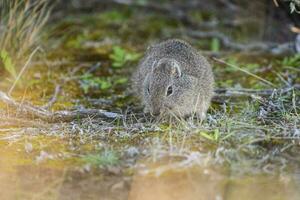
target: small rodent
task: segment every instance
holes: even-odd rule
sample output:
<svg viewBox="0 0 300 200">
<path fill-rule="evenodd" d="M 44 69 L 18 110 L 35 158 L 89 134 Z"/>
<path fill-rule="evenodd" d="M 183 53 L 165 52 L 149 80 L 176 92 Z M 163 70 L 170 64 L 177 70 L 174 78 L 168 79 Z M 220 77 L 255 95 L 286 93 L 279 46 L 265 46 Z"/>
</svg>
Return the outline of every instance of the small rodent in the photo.
<svg viewBox="0 0 300 200">
<path fill-rule="evenodd" d="M 145 107 L 144 112 L 149 112 L 154 116 L 174 113 L 176 116 L 183 117 L 189 116 L 195 114 L 202 119 L 204 119 L 213 95 L 213 91 L 214 79 L 211 67 L 207 60 L 190 45 L 184 41 L 177 39 L 169 39 L 158 44 L 148 47 L 144 57 L 141 60 L 136 71 L 133 75 L 132 79 L 133 83 L 133 89 L 139 98 L 140 97 Z"/>
</svg>

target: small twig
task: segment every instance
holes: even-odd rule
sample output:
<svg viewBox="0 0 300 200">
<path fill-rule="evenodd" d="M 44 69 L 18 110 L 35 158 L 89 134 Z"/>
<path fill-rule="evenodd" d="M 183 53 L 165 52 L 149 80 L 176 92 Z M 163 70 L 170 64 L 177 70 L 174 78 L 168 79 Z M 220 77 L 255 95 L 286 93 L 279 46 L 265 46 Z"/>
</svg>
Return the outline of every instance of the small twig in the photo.
<svg viewBox="0 0 300 200">
<path fill-rule="evenodd" d="M 99 62 L 96 63 L 89 68 L 86 72 L 87 73 L 92 73 L 97 70 L 98 70 L 99 67 L 101 67 L 101 63 Z"/>
<path fill-rule="evenodd" d="M 89 105 L 92 105 L 90 106 L 95 107 L 100 108 L 98 107 L 105 108 L 105 107 L 109 108 L 113 107 L 114 101 L 118 98 L 114 98 L 114 97 L 110 99 L 101 98 L 97 98 L 93 99 L 94 98 L 87 98 L 83 100 L 86 101 L 87 101 Z M 77 99 L 75 100 L 73 100 L 71 101 L 77 103 L 81 101 L 82 100 Z"/>
<path fill-rule="evenodd" d="M 239 7 L 237 6 L 233 3 L 228 0 L 220 0 L 221 4 L 222 3 L 229 8 L 232 12 L 237 12 L 235 11 L 239 10 Z"/>
<path fill-rule="evenodd" d="M 219 39 L 222 44 L 226 47 L 232 50 L 241 51 L 253 51 L 255 50 L 261 52 L 267 52 L 269 53 L 278 55 L 283 53 L 294 52 L 294 46 L 293 42 L 284 43 L 282 44 L 272 43 L 256 42 L 252 42 L 249 44 L 243 44 L 232 41 L 233 40 L 221 32 L 215 31 L 203 31 L 193 30 L 189 30 L 185 33 L 190 37 L 200 39 L 215 38 Z"/>
<path fill-rule="evenodd" d="M 279 5 L 277 1 L 278 0 L 273 0 L 274 3 L 276 7 L 279 7 Z"/>
<path fill-rule="evenodd" d="M 55 89 L 54 93 L 52 97 L 49 101 L 48 103 L 43 106 L 42 107 L 42 108 L 47 110 L 49 109 L 56 103 L 57 99 L 58 96 L 61 90 L 61 85 L 57 85 L 55 88 Z"/>
<path fill-rule="evenodd" d="M 0 91 L 0 101 L 4 102 L 4 103 L 18 111 L 21 114 L 29 116 L 35 118 L 37 118 L 50 123 L 57 122 L 69 122 L 76 119 L 85 118 L 92 116 L 97 118 L 110 119 L 117 119 L 122 117 L 122 115 L 117 113 L 109 112 L 104 110 L 98 109 L 87 109 L 83 108 L 76 110 L 68 110 L 52 112 L 49 111 L 44 109 L 44 108 L 31 105 L 27 104 L 21 104 L 15 101 L 6 94 L 5 93 Z"/>
<path fill-rule="evenodd" d="M 229 97 L 231 94 L 246 95 L 253 95 L 251 94 L 262 96 L 269 96 L 273 94 L 276 91 L 281 94 L 284 94 L 288 92 L 293 90 L 294 89 L 300 89 L 300 85 L 297 84 L 289 87 L 278 89 L 270 89 L 260 90 L 250 89 L 242 88 L 244 89 L 226 88 L 220 88 L 215 90 L 215 93 L 220 95 L 221 94 L 227 94 Z"/>
<path fill-rule="evenodd" d="M 4 92 L 0 91 L 0 101 L 1 101 L 7 105 L 17 110 L 22 114 L 28 115 L 29 114 L 36 117 L 46 121 L 46 119 L 50 118 L 51 117 L 51 113 L 50 113 L 46 110 L 41 108 L 32 106 L 27 104 L 21 104 L 17 102 L 16 102 L 6 94 Z"/>
<path fill-rule="evenodd" d="M 245 89 L 236 89 L 232 88 L 216 89 L 215 92 L 216 96 L 221 97 L 225 97 L 223 96 L 230 97 L 245 97 L 253 95 L 262 96 L 269 96 L 273 94 L 275 93 L 273 92 L 277 92 L 280 94 L 284 94 L 295 89 L 300 89 L 300 85 L 294 85 L 294 86 L 278 89 L 267 89 L 263 90 Z"/>
<path fill-rule="evenodd" d="M 24 119 L 8 117 L 1 117 L 0 126 L 1 127 L 10 127 L 12 126 L 17 127 L 46 127 L 48 126 L 44 123 L 41 123 L 35 120 L 35 121 Z M 7 131 L 9 131 L 8 129 Z"/>
</svg>

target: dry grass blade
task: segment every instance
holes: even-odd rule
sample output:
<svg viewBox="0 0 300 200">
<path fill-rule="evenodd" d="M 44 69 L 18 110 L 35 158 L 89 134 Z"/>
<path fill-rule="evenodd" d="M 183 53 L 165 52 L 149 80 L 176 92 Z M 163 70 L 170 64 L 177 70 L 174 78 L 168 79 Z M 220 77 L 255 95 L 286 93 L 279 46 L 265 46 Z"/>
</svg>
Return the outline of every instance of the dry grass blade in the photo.
<svg viewBox="0 0 300 200">
<path fill-rule="evenodd" d="M 46 0 L 33 1 L 33 0 L 24 1 L 20 0 L 1 0 L 0 7 L 1 7 L 0 14 L 0 50 L 7 52 L 10 57 L 14 60 L 13 66 L 15 67 L 27 60 L 26 56 L 36 45 L 39 38 L 41 34 L 41 31 L 45 24 L 48 19 L 51 9 L 49 6 L 50 1 Z"/>
<path fill-rule="evenodd" d="M 265 83 L 266 84 L 271 85 L 269 86 L 275 87 L 275 85 L 269 81 L 258 76 L 248 71 L 237 66 L 230 63 L 226 62 L 223 60 L 215 58 L 212 59 L 222 64 L 224 64 L 236 69 L 245 73 Z"/>
<path fill-rule="evenodd" d="M 12 95 L 11 94 L 15 87 L 18 82 L 25 71 L 28 67 L 32 59 L 35 54 L 39 49 L 39 47 L 37 47 L 31 54 L 29 57 L 29 58 L 25 64 L 16 78 L 8 93 L 8 95 Z"/>
</svg>

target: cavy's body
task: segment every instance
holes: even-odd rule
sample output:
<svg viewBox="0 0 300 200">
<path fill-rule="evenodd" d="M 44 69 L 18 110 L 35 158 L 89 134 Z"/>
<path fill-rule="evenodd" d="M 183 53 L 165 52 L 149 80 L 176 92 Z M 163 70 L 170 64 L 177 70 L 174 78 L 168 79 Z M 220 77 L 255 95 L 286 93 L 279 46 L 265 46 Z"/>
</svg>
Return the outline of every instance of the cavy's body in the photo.
<svg viewBox="0 0 300 200">
<path fill-rule="evenodd" d="M 210 104 L 211 99 L 213 95 L 213 88 L 214 80 L 212 71 L 210 65 L 204 57 L 198 53 L 195 49 L 185 42 L 177 39 L 172 39 L 149 47 L 146 52 L 144 57 L 140 62 L 137 70 L 133 77 L 133 87 L 139 97 L 141 97 L 142 101 L 145 106 L 145 112 L 149 112 L 153 115 L 172 113 L 178 116 L 183 117 L 193 114 L 197 115 L 203 119 Z"/>
</svg>

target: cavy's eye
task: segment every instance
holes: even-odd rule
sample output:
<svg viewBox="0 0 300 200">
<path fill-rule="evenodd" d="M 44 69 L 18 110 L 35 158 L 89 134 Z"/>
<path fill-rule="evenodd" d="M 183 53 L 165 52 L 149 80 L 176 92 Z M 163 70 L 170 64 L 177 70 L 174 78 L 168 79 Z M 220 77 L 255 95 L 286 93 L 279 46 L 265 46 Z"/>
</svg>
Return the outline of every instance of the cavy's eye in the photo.
<svg viewBox="0 0 300 200">
<path fill-rule="evenodd" d="M 147 87 L 147 93 L 150 94 L 150 89 L 151 88 Z"/>
<path fill-rule="evenodd" d="M 173 89 L 172 86 L 169 86 L 167 90 L 167 96 L 169 96 L 173 93 Z"/>
</svg>

